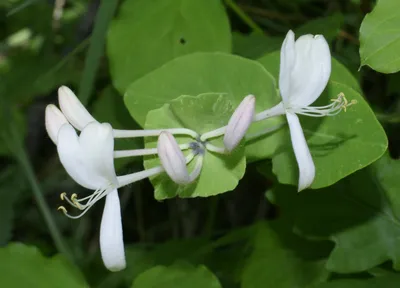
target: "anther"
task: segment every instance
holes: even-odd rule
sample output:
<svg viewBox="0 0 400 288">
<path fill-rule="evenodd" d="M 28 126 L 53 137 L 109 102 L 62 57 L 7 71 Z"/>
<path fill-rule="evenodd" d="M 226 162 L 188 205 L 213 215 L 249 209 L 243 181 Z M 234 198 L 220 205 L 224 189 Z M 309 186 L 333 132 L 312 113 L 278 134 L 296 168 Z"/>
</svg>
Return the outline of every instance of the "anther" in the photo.
<svg viewBox="0 0 400 288">
<path fill-rule="evenodd" d="M 63 200 L 64 200 L 65 196 L 66 198 L 67 193 L 66 192 L 62 192 L 60 195 L 60 199 Z"/>
<path fill-rule="evenodd" d="M 61 211 L 65 214 L 67 214 L 67 210 L 64 206 L 60 206 L 56 209 L 60 211 Z"/>
</svg>

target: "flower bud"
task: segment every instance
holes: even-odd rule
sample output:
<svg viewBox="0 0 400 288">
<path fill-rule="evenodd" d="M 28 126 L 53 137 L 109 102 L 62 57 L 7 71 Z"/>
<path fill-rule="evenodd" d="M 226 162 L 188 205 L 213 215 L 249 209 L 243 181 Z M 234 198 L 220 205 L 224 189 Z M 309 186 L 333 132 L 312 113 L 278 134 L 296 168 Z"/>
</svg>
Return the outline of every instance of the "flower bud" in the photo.
<svg viewBox="0 0 400 288">
<path fill-rule="evenodd" d="M 224 137 L 224 145 L 227 151 L 232 151 L 240 142 L 245 135 L 249 127 L 252 122 L 254 116 L 255 104 L 255 95 L 247 95 L 236 109 L 230 119 L 227 126 Z"/>
<path fill-rule="evenodd" d="M 58 133 L 62 125 L 63 125 L 69 122 L 67 120 L 61 111 L 55 106 L 55 105 L 51 104 L 47 106 L 45 112 L 45 124 L 46 130 L 51 140 L 57 145 L 57 141 Z"/>
<path fill-rule="evenodd" d="M 185 157 L 180 149 L 178 144 L 172 134 L 164 130 L 159 136 L 157 145 L 158 155 L 160 159 L 162 165 L 166 172 L 172 180 L 178 184 L 186 184 L 190 182 L 190 177 L 186 165 L 186 161 Z"/>
<path fill-rule="evenodd" d="M 69 88 L 65 86 L 61 86 L 58 90 L 58 95 L 59 103 L 61 110 L 72 126 L 73 126 L 78 130 L 82 130 L 88 123 L 96 121 L 79 100 L 76 96 Z"/>
</svg>

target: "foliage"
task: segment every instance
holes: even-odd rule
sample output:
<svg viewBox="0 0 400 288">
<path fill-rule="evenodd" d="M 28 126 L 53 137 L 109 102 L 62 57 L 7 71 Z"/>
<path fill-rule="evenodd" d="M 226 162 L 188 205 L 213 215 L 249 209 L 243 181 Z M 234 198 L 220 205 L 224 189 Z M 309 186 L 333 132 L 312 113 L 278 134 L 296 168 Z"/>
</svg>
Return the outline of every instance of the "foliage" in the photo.
<svg viewBox="0 0 400 288">
<path fill-rule="evenodd" d="M 0 2 L 0 254 L 0 281 L 4 287 L 118 287 L 236 288 L 281 287 L 317 288 L 400 287 L 400 273 L 400 94 L 400 0 L 329 1 L 282 0 L 197 0 L 53 1 L 11 0 Z M 315 179 L 310 188 L 300 193 L 296 189 L 299 173 L 286 118 L 281 116 L 253 123 L 238 147 L 230 153 L 221 154 L 206 150 L 199 178 L 186 186 L 177 184 L 164 172 L 150 178 L 119 189 L 127 266 L 122 272 L 108 272 L 103 266 L 99 250 L 99 229 L 103 207 L 102 199 L 80 220 L 70 220 L 56 210 L 63 202 L 58 196 L 64 191 L 86 196 L 87 192 L 70 178 L 59 161 L 56 149 L 46 134 L 44 123 L 45 105 L 57 102 L 57 88 L 64 84 L 73 89 L 97 121 L 110 123 L 114 129 L 153 129 L 184 128 L 193 130 L 200 135 L 226 125 L 234 111 L 246 95 L 256 95 L 255 113 L 272 107 L 282 101 L 279 89 L 280 49 L 288 29 L 293 30 L 297 37 L 307 33 L 324 35 L 330 47 L 332 70 L 327 87 L 313 106 L 329 105 L 342 92 L 348 101 L 358 101 L 335 116 L 318 118 L 299 116 L 316 169 Z M 118 176 L 158 167 L 161 160 L 155 155 L 118 158 L 114 164 Z M 115 151 L 157 148 L 157 137 L 115 139 Z M 225 144 L 221 135 L 205 142 L 185 135 L 175 135 L 178 144 L 208 143 L 220 148 Z M 195 169 L 196 158 L 188 164 L 189 173 Z M 183 150 L 185 157 L 192 150 Z"/>
</svg>

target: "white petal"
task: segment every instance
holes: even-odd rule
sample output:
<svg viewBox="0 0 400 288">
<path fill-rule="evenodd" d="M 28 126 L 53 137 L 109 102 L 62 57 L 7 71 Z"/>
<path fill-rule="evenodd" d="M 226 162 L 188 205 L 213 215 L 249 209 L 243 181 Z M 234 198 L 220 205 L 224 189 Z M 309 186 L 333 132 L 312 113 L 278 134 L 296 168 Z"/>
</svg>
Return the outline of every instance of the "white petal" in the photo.
<svg viewBox="0 0 400 288">
<path fill-rule="evenodd" d="M 315 175 L 315 166 L 311 155 L 305 138 L 303 132 L 298 116 L 296 114 L 288 112 L 286 115 L 290 130 L 291 139 L 293 148 L 298 165 L 299 169 L 299 177 L 298 190 L 299 192 L 309 187 L 312 183 L 314 179 Z"/>
<path fill-rule="evenodd" d="M 298 107 L 306 107 L 313 103 L 321 94 L 327 85 L 331 71 L 331 57 L 328 43 L 322 35 L 304 35 L 299 37 L 295 44 L 296 61 L 290 75 L 290 81 L 289 102 L 291 106 Z"/>
<path fill-rule="evenodd" d="M 105 205 L 101 222 L 100 233 L 100 246 L 103 262 L 106 268 L 114 272 L 122 270 L 126 267 L 126 262 L 125 257 L 121 216 L 120 202 L 119 200 L 118 191 L 115 189 L 109 193 L 106 197 Z"/>
<path fill-rule="evenodd" d="M 64 115 L 62 113 L 55 105 L 51 104 L 47 106 L 45 112 L 45 124 L 46 130 L 50 138 L 53 142 L 53 143 L 57 145 L 57 139 L 58 133 L 61 127 L 68 122 Z"/>
<path fill-rule="evenodd" d="M 296 59 L 295 46 L 295 36 L 293 31 L 289 30 L 283 43 L 281 48 L 280 59 L 280 64 L 279 85 L 280 93 L 284 102 L 286 103 L 290 96 L 291 72 L 295 64 Z"/>
<path fill-rule="evenodd" d="M 84 153 L 86 163 L 89 168 L 101 178 L 106 179 L 106 183 L 117 183 L 117 179 L 114 166 L 114 143 L 113 130 L 110 124 L 106 123 L 91 122 L 83 129 L 81 135 L 80 133 L 79 141 L 81 148 Z"/>
<path fill-rule="evenodd" d="M 69 88 L 65 86 L 61 86 L 58 91 L 58 95 L 59 103 L 61 109 L 63 113 L 68 120 L 76 129 L 81 130 L 88 124 L 96 121 L 79 100 L 76 96 Z"/>
<path fill-rule="evenodd" d="M 252 122 L 254 116 L 255 104 L 255 95 L 249 95 L 244 98 L 240 104 L 236 109 L 232 115 L 229 121 L 225 132 L 224 139 L 224 145 L 227 151 L 232 151 L 236 147 L 245 135 L 249 127 Z"/>
<path fill-rule="evenodd" d="M 85 127 L 79 139 L 74 128 L 68 124 L 64 124 L 61 128 L 58 134 L 58 141 L 57 149 L 60 160 L 67 172 L 77 183 L 86 188 L 94 190 L 108 185 L 117 183 L 113 162 L 113 145 L 112 130 L 110 125 L 93 122 Z"/>
<path fill-rule="evenodd" d="M 190 182 L 190 177 L 186 165 L 186 160 L 175 139 L 172 134 L 166 131 L 162 131 L 158 139 L 157 149 L 160 160 L 162 165 L 166 172 L 173 181 L 179 184 L 186 184 Z"/>
</svg>

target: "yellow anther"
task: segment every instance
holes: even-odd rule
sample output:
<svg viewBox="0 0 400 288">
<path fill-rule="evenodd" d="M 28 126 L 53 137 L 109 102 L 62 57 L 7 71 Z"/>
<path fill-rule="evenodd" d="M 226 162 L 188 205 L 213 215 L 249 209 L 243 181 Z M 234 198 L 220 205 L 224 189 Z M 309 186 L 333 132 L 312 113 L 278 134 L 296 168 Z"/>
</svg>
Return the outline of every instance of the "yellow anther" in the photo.
<svg viewBox="0 0 400 288">
<path fill-rule="evenodd" d="M 63 199 L 66 197 L 67 193 L 65 192 L 61 193 L 60 196 L 61 200 L 65 200 Z"/>
<path fill-rule="evenodd" d="M 71 199 L 71 200 L 79 210 L 80 209 L 82 208 L 80 204 L 77 200 L 78 195 L 76 193 L 72 194 Z"/>
<path fill-rule="evenodd" d="M 67 214 L 67 210 L 64 206 L 60 206 L 56 209 L 61 211 L 65 214 Z"/>
</svg>

